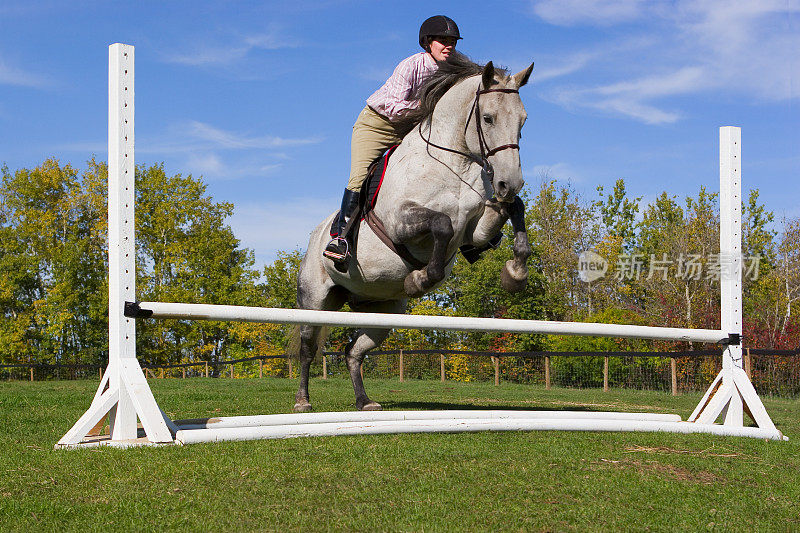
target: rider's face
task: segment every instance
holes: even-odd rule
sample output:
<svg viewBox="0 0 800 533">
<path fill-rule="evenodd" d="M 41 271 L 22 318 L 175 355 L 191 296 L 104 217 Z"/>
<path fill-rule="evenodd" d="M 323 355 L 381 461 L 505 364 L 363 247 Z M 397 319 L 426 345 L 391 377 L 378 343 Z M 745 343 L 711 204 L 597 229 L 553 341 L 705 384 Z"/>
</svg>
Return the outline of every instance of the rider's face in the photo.
<svg viewBox="0 0 800 533">
<path fill-rule="evenodd" d="M 446 61 L 455 48 L 457 39 L 453 37 L 435 36 L 431 38 L 430 45 L 430 52 L 433 58 L 438 61 Z"/>
</svg>

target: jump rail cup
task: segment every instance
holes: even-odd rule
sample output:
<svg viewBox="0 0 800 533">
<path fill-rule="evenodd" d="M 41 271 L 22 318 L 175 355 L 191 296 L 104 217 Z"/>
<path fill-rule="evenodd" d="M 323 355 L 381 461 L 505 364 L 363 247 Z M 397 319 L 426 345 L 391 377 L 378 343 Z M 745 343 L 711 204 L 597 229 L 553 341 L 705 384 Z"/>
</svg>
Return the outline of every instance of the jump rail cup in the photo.
<svg viewBox="0 0 800 533">
<path fill-rule="evenodd" d="M 655 431 L 686 433 L 705 433 L 773 439 L 786 438 L 775 428 L 742 367 L 741 334 L 741 235 L 740 128 L 728 127 L 720 128 L 721 236 L 722 320 L 720 330 L 667 328 L 622 325 L 476 318 L 353 313 L 156 302 L 135 303 L 134 194 L 134 47 L 115 43 L 109 47 L 109 364 L 89 409 L 64 436 L 55 447 L 72 447 L 102 445 L 126 446 L 323 435 L 504 430 Z M 726 344 L 722 370 L 687 423 L 675 415 L 655 415 L 643 413 L 507 412 L 439 412 L 329 413 L 223 418 L 172 422 L 158 407 L 137 359 L 135 348 L 135 318 L 148 317 L 370 327 L 540 333 L 678 340 Z M 110 436 L 94 436 L 92 431 L 105 417 L 109 416 Z M 743 412 L 750 413 L 758 427 L 743 427 Z M 138 434 L 137 419 L 142 423 L 143 435 Z M 722 415 L 724 424 L 714 423 Z"/>
</svg>

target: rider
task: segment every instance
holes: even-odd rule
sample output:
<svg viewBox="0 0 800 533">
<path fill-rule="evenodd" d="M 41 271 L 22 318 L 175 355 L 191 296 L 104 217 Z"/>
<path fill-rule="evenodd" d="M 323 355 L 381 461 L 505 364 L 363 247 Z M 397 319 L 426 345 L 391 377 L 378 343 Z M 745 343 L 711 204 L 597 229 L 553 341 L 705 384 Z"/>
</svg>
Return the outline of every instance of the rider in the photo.
<svg viewBox="0 0 800 533">
<path fill-rule="evenodd" d="M 351 169 L 348 183 L 343 196 L 340 212 L 334 219 L 330 232 L 332 239 L 322 253 L 334 262 L 339 270 L 346 271 L 351 257 L 355 252 L 355 245 L 350 235 L 343 235 L 344 229 L 358 207 L 361 187 L 366 178 L 369 165 L 390 147 L 399 143 L 412 126 L 400 120 L 411 110 L 418 106 L 419 101 L 413 98 L 425 79 L 438 69 L 438 62 L 446 61 L 454 51 L 457 40 L 461 39 L 456 23 L 446 15 L 436 15 L 425 20 L 420 27 L 419 42 L 424 51 L 413 55 L 400 62 L 384 85 L 370 96 L 354 125 L 351 141 Z"/>
</svg>

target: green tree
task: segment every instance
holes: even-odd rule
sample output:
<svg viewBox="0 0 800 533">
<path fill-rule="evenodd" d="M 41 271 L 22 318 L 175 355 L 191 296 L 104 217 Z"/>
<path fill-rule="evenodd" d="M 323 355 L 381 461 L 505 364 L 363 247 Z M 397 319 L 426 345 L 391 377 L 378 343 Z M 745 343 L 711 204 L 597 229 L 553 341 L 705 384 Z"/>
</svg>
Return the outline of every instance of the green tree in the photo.
<svg viewBox="0 0 800 533">
<path fill-rule="evenodd" d="M 714 256 L 719 250 L 719 219 L 716 205 L 718 196 L 707 192 L 702 186 L 697 198 L 687 197 L 683 209 L 673 198 L 664 193 L 652 204 L 645 209 L 639 235 L 639 252 L 643 261 L 642 272 L 636 285 L 635 299 L 629 304 L 645 312 L 654 325 L 685 327 L 717 327 L 719 318 L 719 284 L 714 275 Z"/>
<path fill-rule="evenodd" d="M 99 362 L 105 350 L 96 341 L 105 336 L 106 324 L 103 294 L 104 276 L 103 235 L 97 233 L 98 203 L 83 189 L 76 169 L 50 158 L 39 167 L 11 172 L 3 167 L 0 194 L 2 201 L 2 236 L 0 296 L 4 302 L 1 329 L 7 359 L 43 362 L 78 363 Z"/>
<path fill-rule="evenodd" d="M 535 252 L 529 265 L 544 276 L 546 289 L 542 303 L 546 318 L 558 320 L 570 320 L 583 315 L 592 307 L 592 287 L 579 279 L 577 267 L 579 253 L 590 249 L 599 239 L 599 227 L 596 222 L 592 204 L 583 201 L 570 186 L 560 186 L 553 180 L 549 180 L 545 174 L 534 191 L 523 196 L 526 203 L 526 223 L 530 240 Z"/>
<path fill-rule="evenodd" d="M 594 203 L 594 207 L 599 214 L 603 229 L 609 240 L 616 242 L 621 253 L 630 253 L 635 246 L 636 224 L 636 216 L 639 210 L 639 203 L 643 197 L 637 197 L 632 200 L 627 197 L 624 179 L 619 178 L 616 182 L 612 192 L 606 196 L 603 185 L 596 188 L 601 199 Z"/>
<path fill-rule="evenodd" d="M 166 175 L 162 164 L 137 168 L 136 181 L 137 292 L 140 299 L 154 301 L 239 305 L 256 305 L 260 303 L 255 284 L 257 272 L 252 269 L 254 261 L 252 252 L 242 247 L 225 220 L 233 214 L 233 204 L 216 201 L 206 194 L 206 185 L 192 176 Z M 151 362 L 174 363 L 200 360 L 216 362 L 227 358 L 232 345 L 231 324 L 223 322 L 165 320 L 140 322 L 142 334 L 136 338 L 141 351 Z M 241 339 L 245 349 L 250 348 L 248 339 Z"/>
</svg>

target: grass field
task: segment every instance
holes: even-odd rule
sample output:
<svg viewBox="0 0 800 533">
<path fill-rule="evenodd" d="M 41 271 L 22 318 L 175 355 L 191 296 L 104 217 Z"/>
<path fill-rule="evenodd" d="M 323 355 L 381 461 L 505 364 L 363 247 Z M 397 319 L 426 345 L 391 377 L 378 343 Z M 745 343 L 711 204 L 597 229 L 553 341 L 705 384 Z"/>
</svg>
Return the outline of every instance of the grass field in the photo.
<svg viewBox="0 0 800 533">
<path fill-rule="evenodd" d="M 54 451 L 53 446 L 85 410 L 98 383 L 88 381 L 0 382 L 0 531 L 285 530 L 409 531 L 488 530 L 800 530 L 800 400 L 764 399 L 775 424 L 792 439 L 784 443 L 703 435 L 539 432 L 395 435 L 240 442 L 186 446 Z M 678 413 L 685 418 L 700 399 L 696 394 L 677 397 L 655 392 L 546 389 L 512 384 L 415 382 L 366 379 L 368 392 L 387 409 L 507 408 L 617 410 Z M 197 379 L 189 380 L 150 380 L 159 403 L 172 418 L 278 413 L 290 411 L 296 382 L 278 379 Z M 348 380 L 313 380 L 311 391 L 316 411 L 350 410 L 354 399 Z"/>
</svg>

